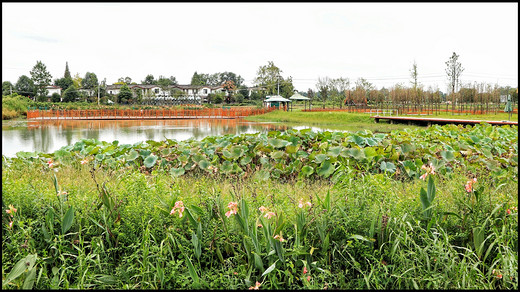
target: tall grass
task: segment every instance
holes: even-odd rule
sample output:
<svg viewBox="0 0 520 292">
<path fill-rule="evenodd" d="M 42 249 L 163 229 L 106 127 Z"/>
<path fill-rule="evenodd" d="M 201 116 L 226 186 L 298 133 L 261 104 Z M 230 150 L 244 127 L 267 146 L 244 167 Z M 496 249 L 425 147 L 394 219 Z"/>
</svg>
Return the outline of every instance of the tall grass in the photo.
<svg viewBox="0 0 520 292">
<path fill-rule="evenodd" d="M 263 289 L 518 289 L 518 220 L 516 208 L 518 201 L 517 181 L 513 173 L 504 176 L 498 185 L 492 176 L 481 176 L 469 194 L 464 187 L 468 174 L 463 170 L 455 170 L 450 177 L 434 176 L 436 194 L 432 202 L 432 217 L 425 218 L 420 201 L 421 188 L 427 188 L 427 183 L 421 180 L 397 181 L 384 174 L 354 173 L 345 168 L 339 169 L 331 180 L 321 179 L 314 180 L 294 179 L 284 183 L 274 180 L 209 178 L 201 176 L 172 177 L 168 172 L 154 171 L 147 176 L 136 169 L 102 169 L 75 161 L 50 169 L 46 162 L 35 159 L 2 159 L 2 233 L 2 272 L 4 289 L 28 287 L 39 289 L 247 289 L 256 285 Z M 32 260 L 27 256 L 35 256 L 33 267 L 11 275 L 17 263 Z M 170 213 L 182 201 L 184 209 Z M 6 213 L 9 204 L 15 207 L 17 212 Z"/>
</svg>

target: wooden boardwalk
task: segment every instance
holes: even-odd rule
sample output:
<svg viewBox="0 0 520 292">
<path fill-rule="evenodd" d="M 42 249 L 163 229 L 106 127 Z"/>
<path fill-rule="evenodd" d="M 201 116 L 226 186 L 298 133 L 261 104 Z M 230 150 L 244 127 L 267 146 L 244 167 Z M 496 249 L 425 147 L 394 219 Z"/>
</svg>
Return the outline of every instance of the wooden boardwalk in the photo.
<svg viewBox="0 0 520 292">
<path fill-rule="evenodd" d="M 486 123 L 494 125 L 518 125 L 518 121 L 493 121 L 477 120 L 455 119 L 433 118 L 404 117 L 394 116 L 379 116 L 372 116 L 369 118 L 374 118 L 377 124 L 380 120 L 389 120 L 390 124 L 399 123 L 405 123 L 410 125 L 413 124 L 426 125 L 430 126 L 432 124 L 469 124 L 473 125 L 475 124 Z"/>
</svg>

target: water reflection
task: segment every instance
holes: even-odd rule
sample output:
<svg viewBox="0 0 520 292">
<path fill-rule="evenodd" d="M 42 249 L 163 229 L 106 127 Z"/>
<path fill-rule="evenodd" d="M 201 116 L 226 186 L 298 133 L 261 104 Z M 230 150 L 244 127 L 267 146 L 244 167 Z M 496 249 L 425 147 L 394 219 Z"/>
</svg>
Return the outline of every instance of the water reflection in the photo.
<svg viewBox="0 0 520 292">
<path fill-rule="evenodd" d="M 258 123 L 245 121 L 241 119 L 230 119 L 196 120 L 95 120 L 89 121 L 73 120 L 29 121 L 13 125 L 7 122 L 2 122 L 2 154 L 12 158 L 18 151 L 40 151 L 46 153 L 54 152 L 64 146 L 73 144 L 82 139 L 93 139 L 110 142 L 118 140 L 120 144 L 133 144 L 139 141 L 172 139 L 180 141 L 192 138 L 200 140 L 207 136 L 266 132 L 274 130 L 286 130 L 291 127 L 277 123 Z M 314 132 L 321 129 L 310 127 L 292 127 L 296 129 L 311 128 Z"/>
</svg>

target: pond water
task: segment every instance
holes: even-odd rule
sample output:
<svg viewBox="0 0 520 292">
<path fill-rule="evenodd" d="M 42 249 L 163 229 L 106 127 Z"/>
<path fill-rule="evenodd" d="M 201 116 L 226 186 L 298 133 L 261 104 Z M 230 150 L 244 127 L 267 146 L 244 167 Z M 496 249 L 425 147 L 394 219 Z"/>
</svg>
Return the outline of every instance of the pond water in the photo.
<svg viewBox="0 0 520 292">
<path fill-rule="evenodd" d="M 120 144 L 133 144 L 141 141 L 152 140 L 159 141 L 169 139 L 180 141 L 192 138 L 200 140 L 207 136 L 266 132 L 274 130 L 282 131 L 291 128 L 299 130 L 309 128 L 314 131 L 321 131 L 326 129 L 302 126 L 298 127 L 291 127 L 278 123 L 265 123 L 251 122 L 240 119 L 206 119 L 202 120 L 88 120 L 20 121 L 15 122 L 9 121 L 2 121 L 2 155 L 13 158 L 19 151 L 52 153 L 64 146 L 73 144 L 82 139 L 93 139 L 110 142 L 118 140 Z"/>
</svg>

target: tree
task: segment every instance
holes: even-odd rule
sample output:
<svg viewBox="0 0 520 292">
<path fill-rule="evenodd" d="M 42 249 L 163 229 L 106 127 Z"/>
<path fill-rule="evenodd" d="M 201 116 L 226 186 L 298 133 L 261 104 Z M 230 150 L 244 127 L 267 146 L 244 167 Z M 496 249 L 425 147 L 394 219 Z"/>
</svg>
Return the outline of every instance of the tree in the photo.
<svg viewBox="0 0 520 292">
<path fill-rule="evenodd" d="M 330 96 L 333 101 L 339 103 L 341 109 L 343 104 L 346 97 L 345 92 L 350 86 L 350 80 L 347 78 L 340 77 L 340 78 L 333 79 L 329 79 L 329 84 Z"/>
<path fill-rule="evenodd" d="M 328 77 L 324 77 L 326 78 L 318 78 L 318 83 L 317 81 L 316 87 L 318 90 L 320 99 L 322 100 L 323 104 L 323 109 L 325 109 L 325 102 L 328 98 L 329 88 L 330 82 L 330 78 Z"/>
<path fill-rule="evenodd" d="M 178 83 L 176 79 L 177 78 L 173 76 L 169 76 L 171 77 L 169 78 L 171 82 L 170 84 L 173 85 L 177 85 Z"/>
<path fill-rule="evenodd" d="M 363 78 L 358 78 L 358 79 L 356 82 L 356 88 L 360 88 L 364 93 L 365 95 L 364 100 L 361 101 L 366 105 L 370 100 L 370 91 L 375 89 L 372 83 Z"/>
<path fill-rule="evenodd" d="M 37 91 L 37 94 L 41 96 L 46 96 L 47 93 L 46 86 L 50 85 L 52 76 L 51 75 L 47 70 L 45 64 L 38 60 L 36 64 L 30 72 L 31 76 L 31 78 L 33 81 Z"/>
<path fill-rule="evenodd" d="M 15 85 L 16 92 L 21 95 L 25 96 L 30 97 L 35 95 L 35 88 L 32 79 L 25 75 L 21 75 L 23 76 L 20 76 L 16 84 Z"/>
<path fill-rule="evenodd" d="M 449 88 L 451 91 L 451 93 L 455 93 L 458 86 L 459 86 L 460 82 L 460 76 L 464 69 L 458 61 L 459 55 L 457 55 L 454 51 L 453 53 L 449 60 L 444 63 L 447 65 L 446 71 L 448 78 L 449 84 Z"/>
<path fill-rule="evenodd" d="M 232 101 L 234 91 L 236 90 L 236 86 L 233 81 L 229 80 L 223 83 L 223 88 L 227 91 L 227 95 L 225 99 L 228 104 Z"/>
<path fill-rule="evenodd" d="M 58 86 L 64 91 L 69 87 L 73 85 L 73 81 L 72 78 L 68 78 L 65 77 L 54 80 L 54 84 L 56 86 Z"/>
<path fill-rule="evenodd" d="M 59 93 L 55 92 L 51 95 L 51 101 L 54 102 L 59 102 L 61 101 L 61 97 Z"/>
<path fill-rule="evenodd" d="M 86 89 L 90 92 L 89 93 L 94 93 L 97 89 L 98 83 L 98 79 L 95 73 L 87 72 L 85 75 L 85 76 L 81 81 L 82 88 Z M 90 94 L 88 95 L 91 96 Z"/>
<path fill-rule="evenodd" d="M 148 74 L 145 78 L 145 80 L 141 82 L 146 85 L 154 85 L 156 84 L 156 80 L 155 80 L 153 75 L 152 74 Z"/>
<path fill-rule="evenodd" d="M 72 79 L 69 69 L 68 64 L 68 62 L 66 62 L 66 66 L 64 76 L 64 78 L 67 78 Z"/>
<path fill-rule="evenodd" d="M 79 93 L 74 85 L 73 85 L 69 87 L 68 87 L 63 94 L 63 101 L 66 102 L 72 102 L 76 101 L 76 99 L 80 97 Z"/>
<path fill-rule="evenodd" d="M 267 94 L 274 94 L 278 92 L 278 85 L 280 81 L 281 77 L 282 70 L 276 66 L 273 61 L 269 61 L 267 65 L 263 66 L 260 66 L 257 72 L 257 76 L 254 80 L 256 86 L 262 86 L 267 88 Z"/>
<path fill-rule="evenodd" d="M 288 78 L 284 80 L 282 77 L 281 81 L 279 85 L 280 87 L 279 89 L 280 95 L 286 98 L 287 98 L 291 97 L 294 93 L 294 86 L 292 82 L 292 77 L 288 77 Z"/>
<path fill-rule="evenodd" d="M 126 103 L 124 104 L 131 102 L 132 98 L 133 97 L 132 92 L 128 86 L 129 85 L 124 84 L 120 89 L 120 91 L 117 97 L 117 102 L 120 103 Z"/>
<path fill-rule="evenodd" d="M 414 89 L 417 89 L 418 83 L 417 79 L 418 79 L 417 65 L 414 59 L 414 62 L 410 71 L 412 80 L 411 82 L 412 84 Z"/>
<path fill-rule="evenodd" d="M 2 95 L 4 96 L 11 95 L 13 90 L 13 86 L 11 82 L 9 81 L 4 81 L 2 84 Z"/>
<path fill-rule="evenodd" d="M 209 75 L 207 74 L 199 74 L 195 71 L 192 77 L 190 85 L 208 85 Z"/>
<path fill-rule="evenodd" d="M 76 73 L 76 74 L 72 80 L 73 80 L 73 84 L 76 89 L 82 88 L 81 87 L 82 83 L 82 79 L 79 75 L 79 73 Z"/>
<path fill-rule="evenodd" d="M 169 86 L 171 85 L 172 81 L 168 78 L 161 76 L 159 76 L 159 78 L 157 82 L 157 84 L 161 89 L 163 93 L 167 93 L 165 92 L 167 91 Z"/>
<path fill-rule="evenodd" d="M 124 82 L 127 84 L 131 84 L 132 80 L 132 78 L 131 78 L 127 76 L 127 77 L 124 78 Z"/>
</svg>

